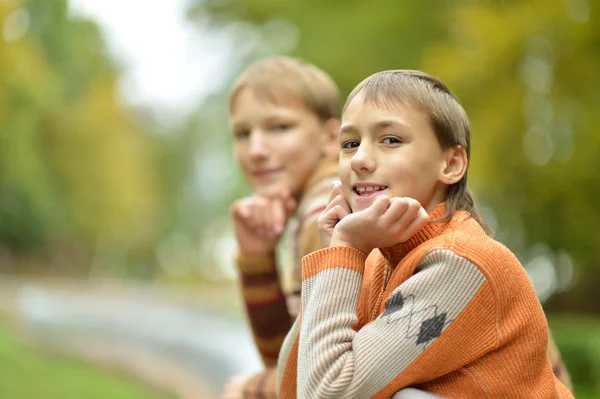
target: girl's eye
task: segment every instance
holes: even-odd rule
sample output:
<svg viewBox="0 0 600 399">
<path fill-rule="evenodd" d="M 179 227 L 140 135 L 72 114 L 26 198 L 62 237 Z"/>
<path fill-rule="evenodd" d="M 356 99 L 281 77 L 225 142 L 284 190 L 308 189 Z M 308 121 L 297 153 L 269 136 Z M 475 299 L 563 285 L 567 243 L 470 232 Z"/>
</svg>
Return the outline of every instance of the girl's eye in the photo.
<svg viewBox="0 0 600 399">
<path fill-rule="evenodd" d="M 246 130 L 242 131 L 234 132 L 234 135 L 236 140 L 240 140 L 248 138 L 250 135 L 250 131 Z"/>
<path fill-rule="evenodd" d="M 382 142 L 385 144 L 391 145 L 394 144 L 400 144 L 402 141 L 396 137 L 385 137 Z"/>
<path fill-rule="evenodd" d="M 342 146 L 343 149 L 350 149 L 358 147 L 360 143 L 357 141 L 347 141 L 343 143 Z"/>
</svg>

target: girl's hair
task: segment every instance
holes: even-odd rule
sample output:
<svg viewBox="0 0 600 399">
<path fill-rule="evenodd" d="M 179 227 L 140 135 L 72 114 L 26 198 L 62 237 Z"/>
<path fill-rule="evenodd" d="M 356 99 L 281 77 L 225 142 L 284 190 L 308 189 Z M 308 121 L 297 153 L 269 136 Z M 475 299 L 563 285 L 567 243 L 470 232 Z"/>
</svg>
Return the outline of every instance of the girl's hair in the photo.
<svg viewBox="0 0 600 399">
<path fill-rule="evenodd" d="M 344 111 L 353 98 L 360 93 L 366 101 L 378 104 L 396 102 L 404 102 L 422 110 L 427 113 L 438 140 L 443 149 L 460 146 L 465 149 L 468 161 L 470 157 L 470 127 L 468 118 L 465 111 L 459 102 L 446 85 L 437 78 L 421 71 L 409 70 L 391 70 L 377 73 L 364 80 L 351 92 L 344 107 Z M 467 185 L 467 171 L 458 183 L 449 186 L 446 201 L 446 215 L 437 221 L 450 220 L 457 210 L 463 210 L 469 213 L 481 226 L 488 235 L 492 236 L 492 230 L 479 211 L 475 200 Z"/>
</svg>

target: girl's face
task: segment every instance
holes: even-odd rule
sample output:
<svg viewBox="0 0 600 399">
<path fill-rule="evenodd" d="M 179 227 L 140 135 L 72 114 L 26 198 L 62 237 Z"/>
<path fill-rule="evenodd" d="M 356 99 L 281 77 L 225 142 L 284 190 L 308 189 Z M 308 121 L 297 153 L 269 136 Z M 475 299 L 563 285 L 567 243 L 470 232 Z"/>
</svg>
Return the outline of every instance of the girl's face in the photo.
<svg viewBox="0 0 600 399">
<path fill-rule="evenodd" d="M 286 190 L 293 196 L 299 195 L 311 174 L 322 158 L 328 136 L 325 131 L 325 124 L 312 112 L 298 100 L 278 104 L 258 98 L 252 90 L 244 89 L 237 95 L 230 117 L 233 132 L 235 137 L 234 152 L 248 183 L 258 194 L 266 196 L 275 196 Z"/>
<path fill-rule="evenodd" d="M 347 106 L 342 118 L 342 124 L 339 135 L 341 150 L 339 161 L 339 171 L 345 197 L 354 212 L 367 208 L 377 196 L 385 194 L 389 197 L 409 197 L 417 200 L 429 213 L 444 200 L 448 186 L 440 181 L 447 164 L 447 154 L 440 145 L 426 113 L 410 105 L 399 102 L 391 102 L 385 105 L 380 105 L 365 101 L 360 92 Z"/>
</svg>

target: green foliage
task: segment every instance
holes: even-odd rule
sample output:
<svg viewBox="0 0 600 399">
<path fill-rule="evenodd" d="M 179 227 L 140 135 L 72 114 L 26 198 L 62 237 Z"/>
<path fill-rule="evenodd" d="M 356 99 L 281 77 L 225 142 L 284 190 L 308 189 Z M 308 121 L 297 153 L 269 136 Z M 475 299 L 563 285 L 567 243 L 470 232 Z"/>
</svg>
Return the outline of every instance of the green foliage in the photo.
<svg viewBox="0 0 600 399">
<path fill-rule="evenodd" d="M 236 0 L 225 2 L 218 0 L 196 1 L 190 13 L 191 18 L 201 19 L 208 13 L 213 24 L 221 25 L 237 21 L 249 22 L 257 26 L 263 40 L 268 42 L 276 40 L 281 34 L 295 36 L 293 32 L 297 31 L 298 41 L 293 53 L 319 65 L 333 76 L 343 92 L 348 93 L 358 82 L 374 72 L 385 69 L 415 68 L 426 45 L 442 37 L 444 33 L 441 17 L 450 9 L 451 2 L 436 0 L 428 0 L 417 2 L 386 0 L 373 2 L 353 1 L 332 1 L 324 2 L 313 0 L 303 2 L 285 1 L 248 1 Z M 290 29 L 285 29 L 283 24 L 272 23 L 282 21 L 292 24 Z M 240 48 L 247 46 L 247 42 L 240 38 Z M 241 34 L 246 34 L 245 30 L 240 30 Z"/>
<path fill-rule="evenodd" d="M 8 252 L 21 257 L 35 255 L 50 264 L 80 262 L 75 267 L 82 271 L 151 277 L 158 267 L 157 252 L 173 236 L 185 236 L 191 252 L 188 257 L 199 261 L 197 246 L 209 223 L 219 216 L 227 213 L 229 205 L 242 186 L 232 157 L 231 138 L 225 117 L 224 95 L 220 94 L 206 100 L 201 110 L 181 125 L 162 127 L 152 119 L 151 112 L 138 112 L 123 105 L 119 98 L 117 83 L 121 71 L 107 52 L 103 38 L 96 23 L 69 14 L 66 0 L 30 0 L 24 1 L 0 2 L 0 28 L 8 21 L 18 21 L 24 14 L 28 19 L 23 34 L 6 40 L 0 36 L 0 212 L 0 254 Z"/>
<path fill-rule="evenodd" d="M 515 249 L 521 251 L 536 243 L 546 243 L 554 251 L 567 250 L 581 267 L 598 269 L 598 257 L 594 250 L 600 242 L 598 234 L 590 234 L 600 220 L 600 208 L 596 205 L 600 200 L 600 179 L 595 172 L 600 164 L 598 157 L 600 138 L 593 130 L 598 121 L 597 113 L 593 111 L 599 104 L 598 90 L 600 59 L 597 49 L 600 30 L 596 22 L 600 16 L 600 7 L 594 2 L 531 1 L 499 3 L 467 3 L 454 9 L 446 18 L 453 34 L 428 48 L 422 62 L 424 68 L 440 76 L 458 93 L 470 115 L 473 127 L 473 165 L 472 182 L 480 197 L 495 210 L 500 221 L 499 236 Z M 587 11 L 569 10 L 575 6 L 586 7 Z"/>
<path fill-rule="evenodd" d="M 1 2 L 0 7 L 0 21 L 8 20 L 19 12 L 29 16 L 29 29 L 25 28 L 25 34 L 12 40 L 0 40 L 0 184 L 0 243 L 9 250 L 27 252 L 46 250 L 57 239 L 85 246 L 89 254 L 96 251 L 98 241 L 109 247 L 134 250 L 145 247 L 157 237 L 156 220 L 161 198 L 157 191 L 155 164 L 149 149 L 153 140 L 122 107 L 117 96 L 116 80 L 119 72 L 107 55 L 97 26 L 89 21 L 73 18 L 68 15 L 66 1 L 31 0 L 27 2 Z"/>
<path fill-rule="evenodd" d="M 566 366 L 571 376 L 577 398 L 597 398 L 600 394 L 600 323 L 597 319 L 567 316 L 555 316 L 549 318 L 549 324 Z"/>
</svg>

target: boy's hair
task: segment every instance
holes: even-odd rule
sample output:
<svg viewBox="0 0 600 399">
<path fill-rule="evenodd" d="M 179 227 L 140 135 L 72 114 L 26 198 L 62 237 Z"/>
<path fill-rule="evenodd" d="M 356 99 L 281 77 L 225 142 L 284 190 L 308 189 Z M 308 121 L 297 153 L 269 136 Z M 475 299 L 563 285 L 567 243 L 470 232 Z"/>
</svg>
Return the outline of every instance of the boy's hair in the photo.
<svg viewBox="0 0 600 399">
<path fill-rule="evenodd" d="M 462 106 L 446 85 L 438 79 L 424 72 L 411 70 L 391 70 L 377 73 L 364 80 L 351 92 L 345 105 L 344 110 L 353 98 L 360 93 L 366 101 L 377 103 L 404 102 L 420 109 L 427 113 L 438 140 L 442 148 L 446 149 L 460 145 L 465 149 L 468 163 L 470 156 L 470 124 L 465 111 Z M 450 219 L 458 209 L 467 211 L 481 226 L 488 235 L 492 236 L 492 230 L 479 211 L 475 200 L 467 185 L 467 171 L 461 180 L 449 186 L 446 201 L 447 211 L 445 216 L 438 221 Z"/>
<path fill-rule="evenodd" d="M 323 121 L 340 118 L 341 111 L 339 89 L 328 74 L 314 65 L 298 58 L 280 56 L 267 58 L 256 62 L 243 71 L 233 84 L 229 96 L 229 105 L 231 110 L 238 94 L 245 88 L 252 89 L 255 95 L 272 102 L 282 102 L 296 97 Z"/>
</svg>

